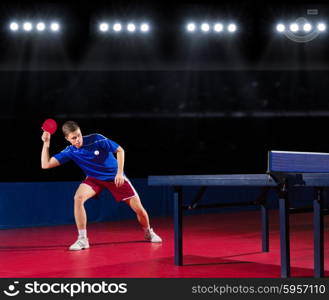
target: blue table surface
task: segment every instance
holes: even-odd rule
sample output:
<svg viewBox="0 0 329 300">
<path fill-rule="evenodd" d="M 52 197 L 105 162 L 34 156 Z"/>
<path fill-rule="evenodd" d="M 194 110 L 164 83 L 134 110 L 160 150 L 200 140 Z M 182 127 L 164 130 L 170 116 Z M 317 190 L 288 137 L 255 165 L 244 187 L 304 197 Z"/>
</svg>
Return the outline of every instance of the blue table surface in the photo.
<svg viewBox="0 0 329 300">
<path fill-rule="evenodd" d="M 270 174 L 219 174 L 217 175 L 174 175 L 152 176 L 148 176 L 148 184 L 152 186 L 265 186 L 274 187 L 279 185 Z M 298 186 L 329 187 L 329 173 L 303 173 L 299 175 L 302 179 L 302 181 L 294 185 Z"/>
</svg>

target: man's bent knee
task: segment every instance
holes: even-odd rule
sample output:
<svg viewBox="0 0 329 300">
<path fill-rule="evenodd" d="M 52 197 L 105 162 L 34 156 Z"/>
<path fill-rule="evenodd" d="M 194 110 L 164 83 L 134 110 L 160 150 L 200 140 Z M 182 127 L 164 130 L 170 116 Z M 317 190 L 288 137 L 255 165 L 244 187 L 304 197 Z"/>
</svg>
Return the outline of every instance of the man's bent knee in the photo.
<svg viewBox="0 0 329 300">
<path fill-rule="evenodd" d="M 87 200 L 89 199 L 87 198 L 83 195 L 79 194 L 76 194 L 74 197 L 74 202 L 77 204 L 82 204 Z"/>
</svg>

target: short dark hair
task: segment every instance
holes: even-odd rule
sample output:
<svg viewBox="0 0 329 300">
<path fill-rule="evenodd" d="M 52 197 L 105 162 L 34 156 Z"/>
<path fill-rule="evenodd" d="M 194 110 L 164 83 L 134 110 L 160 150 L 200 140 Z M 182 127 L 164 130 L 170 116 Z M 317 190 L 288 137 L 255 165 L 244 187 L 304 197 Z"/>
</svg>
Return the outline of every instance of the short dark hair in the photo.
<svg viewBox="0 0 329 300">
<path fill-rule="evenodd" d="M 63 124 L 62 128 L 63 134 L 66 136 L 70 134 L 70 133 L 75 131 L 79 129 L 80 128 L 78 124 L 74 121 L 67 121 Z"/>
</svg>

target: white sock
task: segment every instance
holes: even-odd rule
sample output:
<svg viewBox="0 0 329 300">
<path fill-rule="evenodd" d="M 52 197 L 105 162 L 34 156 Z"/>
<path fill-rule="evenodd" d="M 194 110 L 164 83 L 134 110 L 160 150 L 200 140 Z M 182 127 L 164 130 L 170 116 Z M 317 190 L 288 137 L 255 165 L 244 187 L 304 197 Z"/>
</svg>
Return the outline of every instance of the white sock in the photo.
<svg viewBox="0 0 329 300">
<path fill-rule="evenodd" d="M 83 230 L 78 230 L 79 236 L 79 238 L 85 238 L 83 239 L 87 238 L 87 230 L 85 229 L 81 229 Z"/>
</svg>

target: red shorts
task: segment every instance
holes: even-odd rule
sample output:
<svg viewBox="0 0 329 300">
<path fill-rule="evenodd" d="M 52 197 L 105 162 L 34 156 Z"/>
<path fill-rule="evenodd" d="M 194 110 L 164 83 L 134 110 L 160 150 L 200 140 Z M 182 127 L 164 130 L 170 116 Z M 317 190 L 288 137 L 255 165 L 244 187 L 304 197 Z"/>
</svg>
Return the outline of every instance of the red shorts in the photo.
<svg viewBox="0 0 329 300">
<path fill-rule="evenodd" d="M 110 191 L 117 202 L 124 201 L 135 196 L 137 196 L 137 193 L 130 182 L 126 177 L 124 183 L 124 184 L 119 187 L 115 185 L 114 181 L 104 181 L 91 177 L 86 177 L 86 178 L 82 183 L 89 185 L 96 193 L 96 196 L 100 194 L 101 191 L 105 188 L 109 190 Z"/>
</svg>

